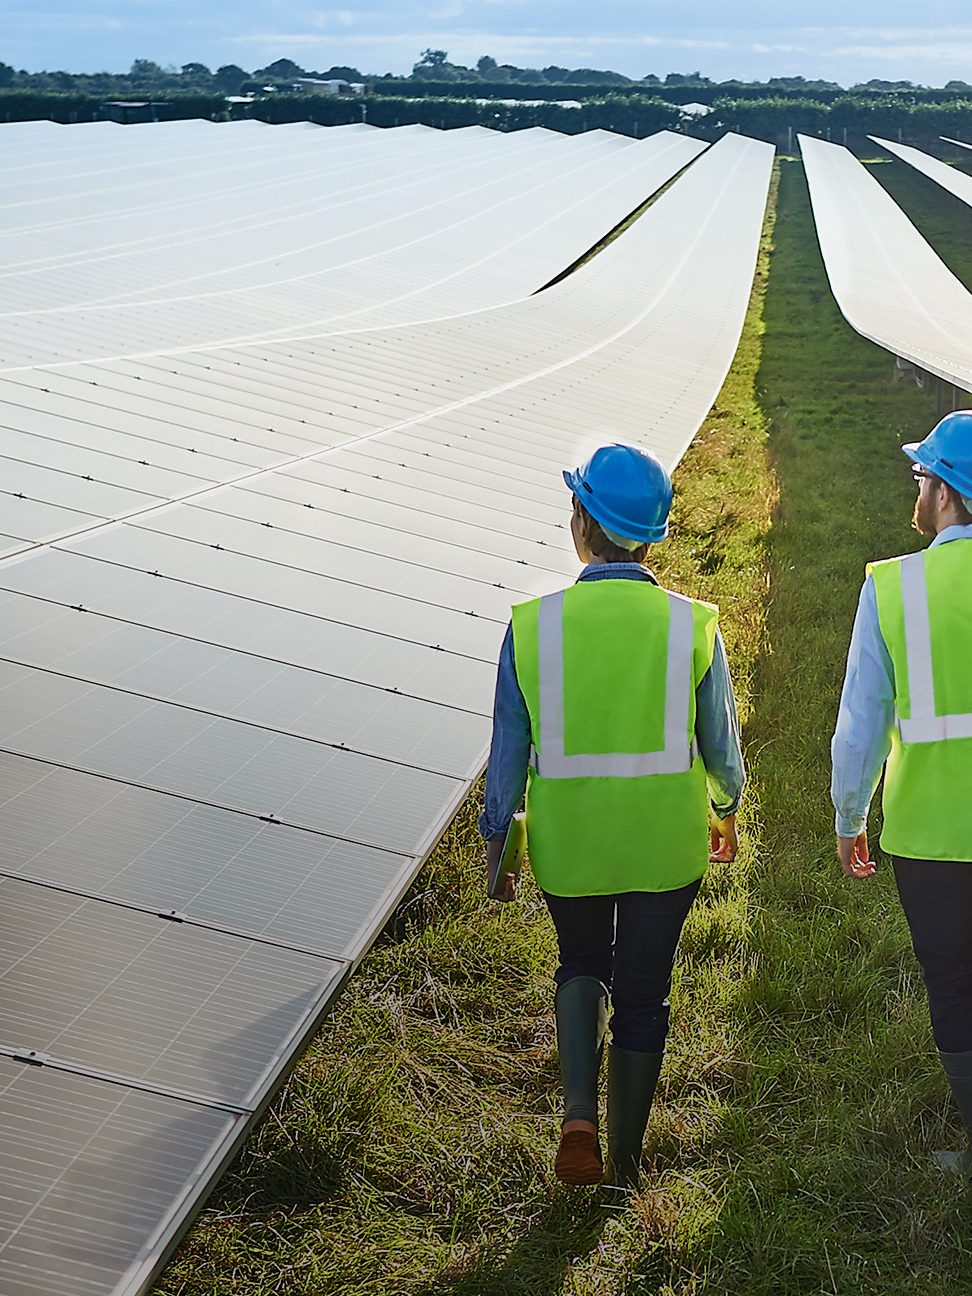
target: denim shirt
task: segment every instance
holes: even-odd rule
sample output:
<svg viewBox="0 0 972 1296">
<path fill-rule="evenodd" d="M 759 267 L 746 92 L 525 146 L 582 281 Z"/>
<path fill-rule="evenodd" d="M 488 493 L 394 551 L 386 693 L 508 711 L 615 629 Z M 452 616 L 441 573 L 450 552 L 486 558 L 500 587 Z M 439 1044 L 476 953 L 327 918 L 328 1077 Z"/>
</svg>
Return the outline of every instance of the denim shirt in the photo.
<svg viewBox="0 0 972 1296">
<path fill-rule="evenodd" d="M 864 831 L 869 807 L 891 746 L 891 736 L 895 721 L 895 695 L 893 666 L 880 629 L 873 576 L 868 575 L 862 587 L 853 629 L 836 726 L 831 745 L 832 763 L 831 797 L 835 810 L 835 831 L 841 837 L 855 837 Z M 934 537 L 929 548 L 963 539 L 972 541 L 972 525 L 954 525 L 946 528 Z"/>
<path fill-rule="evenodd" d="M 507 630 L 500 653 L 495 696 L 492 741 L 486 776 L 485 806 L 479 821 L 480 832 L 486 838 L 504 835 L 513 816 L 523 803 L 531 744 L 531 730 L 528 710 L 516 676 L 512 625 Z M 705 768 L 712 806 L 719 818 L 736 812 L 745 781 L 737 715 L 723 642 L 717 630 L 713 663 L 696 690 L 696 736 Z M 643 565 L 632 562 L 586 565 L 578 580 L 627 579 L 657 581 Z"/>
</svg>

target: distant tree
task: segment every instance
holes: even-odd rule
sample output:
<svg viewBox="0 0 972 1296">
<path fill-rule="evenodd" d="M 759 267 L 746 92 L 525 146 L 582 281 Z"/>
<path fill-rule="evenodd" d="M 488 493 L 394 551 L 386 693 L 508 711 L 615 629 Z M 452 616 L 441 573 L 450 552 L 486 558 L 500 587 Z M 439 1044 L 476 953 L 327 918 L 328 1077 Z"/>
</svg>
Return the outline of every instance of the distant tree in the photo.
<svg viewBox="0 0 972 1296">
<path fill-rule="evenodd" d="M 358 69 L 347 66 L 334 66 L 320 73 L 320 78 L 326 80 L 344 80 L 350 83 L 362 83 L 365 79 L 362 74 Z"/>
<path fill-rule="evenodd" d="M 210 78 L 212 74 L 209 68 L 202 64 L 197 62 L 191 62 L 181 66 L 180 72 L 183 77 L 190 78 Z"/>
<path fill-rule="evenodd" d="M 129 75 L 133 81 L 144 82 L 161 81 L 165 75 L 162 68 L 156 62 L 145 59 L 137 59 L 132 62 Z"/>
<path fill-rule="evenodd" d="M 0 87 L 8 87 L 13 85 L 17 77 L 17 74 L 14 68 L 4 63 L 0 62 Z"/>
<path fill-rule="evenodd" d="M 662 84 L 661 80 L 657 75 L 649 74 L 642 78 L 642 83 L 647 85 L 658 86 Z"/>
<path fill-rule="evenodd" d="M 949 80 L 944 87 L 947 90 L 968 90 L 972 89 L 972 85 L 967 82 L 960 80 Z"/>
<path fill-rule="evenodd" d="M 492 57 L 487 55 L 483 55 L 477 61 L 476 66 L 477 70 L 484 78 L 488 78 L 496 69 L 498 65 L 496 60 Z"/>
<path fill-rule="evenodd" d="M 883 91 L 888 92 L 902 90 L 913 90 L 915 87 L 913 83 L 909 81 L 891 81 L 874 78 L 865 83 L 856 85 L 851 88 L 855 90 L 866 89 Z"/>
<path fill-rule="evenodd" d="M 833 82 L 819 79 L 809 80 L 801 76 L 792 76 L 788 77 L 772 77 L 766 82 L 767 88 L 779 88 L 795 90 L 806 90 L 827 89 L 840 90 L 839 84 Z"/>
<path fill-rule="evenodd" d="M 711 80 L 707 77 L 703 77 L 699 71 L 695 71 L 690 73 L 670 73 L 665 76 L 665 86 L 687 85 L 698 86 L 707 86 L 712 84 Z"/>
<path fill-rule="evenodd" d="M 282 81 L 290 81 L 306 75 L 305 70 L 291 60 L 283 58 L 277 60 L 263 68 L 255 70 L 253 74 L 254 78 L 273 82 Z"/>
<path fill-rule="evenodd" d="M 240 93 L 242 84 L 250 77 L 250 73 L 236 65 L 223 65 L 217 69 L 213 77 L 216 87 L 228 94 Z"/>
<path fill-rule="evenodd" d="M 412 74 L 413 78 L 435 81 L 455 81 L 469 78 L 469 70 L 452 64 L 448 60 L 447 52 L 443 50 L 426 49 L 422 53 L 420 60 L 413 67 Z"/>
<path fill-rule="evenodd" d="M 630 79 L 622 74 L 613 72 L 587 68 L 570 70 L 564 80 L 572 83 L 581 84 L 603 84 L 607 85 L 630 84 Z"/>
</svg>

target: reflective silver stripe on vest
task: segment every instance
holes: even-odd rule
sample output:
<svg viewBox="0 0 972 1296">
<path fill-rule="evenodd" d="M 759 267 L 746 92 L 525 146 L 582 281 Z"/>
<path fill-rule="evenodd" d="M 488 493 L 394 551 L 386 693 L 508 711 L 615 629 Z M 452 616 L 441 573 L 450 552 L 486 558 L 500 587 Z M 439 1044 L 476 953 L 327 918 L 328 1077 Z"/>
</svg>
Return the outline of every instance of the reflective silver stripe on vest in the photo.
<svg viewBox="0 0 972 1296">
<path fill-rule="evenodd" d="M 642 753 L 565 754 L 564 729 L 565 702 L 564 689 L 563 611 L 565 590 L 540 599 L 538 622 L 539 692 L 539 748 L 536 771 L 545 778 L 614 777 L 634 778 L 650 775 L 688 772 L 697 749 L 689 740 L 689 722 L 692 691 L 693 610 L 691 601 L 667 592 L 670 614 L 666 677 L 665 722 L 665 749 Z"/>
<path fill-rule="evenodd" d="M 911 711 L 911 719 L 898 719 L 898 729 L 903 743 L 926 743 L 972 737 L 972 714 L 937 715 L 935 709 L 930 623 L 924 557 L 923 552 L 902 559 L 900 564 L 903 602 L 906 653 Z"/>
</svg>

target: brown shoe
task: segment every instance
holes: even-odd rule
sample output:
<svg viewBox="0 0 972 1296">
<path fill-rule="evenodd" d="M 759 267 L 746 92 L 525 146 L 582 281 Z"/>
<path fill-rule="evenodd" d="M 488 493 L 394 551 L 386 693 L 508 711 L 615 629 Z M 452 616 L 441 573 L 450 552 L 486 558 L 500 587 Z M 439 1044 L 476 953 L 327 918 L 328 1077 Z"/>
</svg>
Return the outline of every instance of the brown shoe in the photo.
<svg viewBox="0 0 972 1296">
<path fill-rule="evenodd" d="M 555 1163 L 555 1175 L 562 1182 L 574 1185 L 591 1185 L 600 1183 L 604 1173 L 602 1158 L 596 1132 L 584 1130 L 574 1130 L 562 1135 Z"/>
</svg>

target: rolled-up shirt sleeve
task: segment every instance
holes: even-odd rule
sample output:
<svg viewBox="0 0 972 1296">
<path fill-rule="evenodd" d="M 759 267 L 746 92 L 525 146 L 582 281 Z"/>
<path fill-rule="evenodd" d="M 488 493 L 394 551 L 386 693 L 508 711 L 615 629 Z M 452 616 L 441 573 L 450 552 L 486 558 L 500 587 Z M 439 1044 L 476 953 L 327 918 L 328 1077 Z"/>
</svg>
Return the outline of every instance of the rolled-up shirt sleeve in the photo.
<svg viewBox="0 0 972 1296">
<path fill-rule="evenodd" d="M 840 837 L 856 837 L 864 830 L 870 803 L 880 779 L 882 768 L 890 750 L 895 715 L 893 666 L 880 629 L 873 578 L 868 576 L 862 588 L 852 634 L 835 731 L 831 744 L 832 764 L 831 795 L 835 810 L 835 830 Z"/>
<path fill-rule="evenodd" d="M 740 740 L 738 719 L 726 655 L 721 633 L 717 630 L 712 663 L 696 690 L 696 735 L 702 760 L 705 767 L 710 800 L 714 813 L 721 818 L 736 813 L 746 779 Z"/>
<path fill-rule="evenodd" d="M 490 753 L 486 774 L 484 808 L 479 820 L 479 832 L 487 839 L 505 834 L 514 815 L 523 803 L 531 745 L 531 734 L 529 713 L 516 677 L 512 625 L 507 630 L 500 652 L 494 703 L 493 727 Z"/>
</svg>

